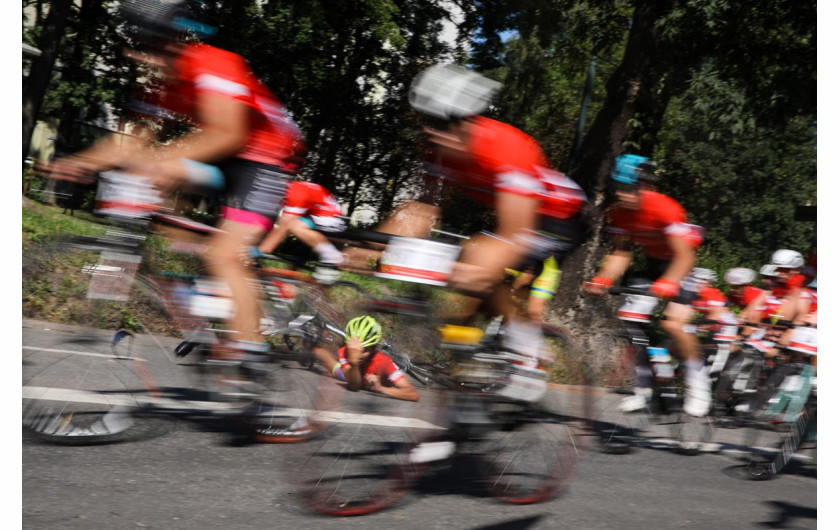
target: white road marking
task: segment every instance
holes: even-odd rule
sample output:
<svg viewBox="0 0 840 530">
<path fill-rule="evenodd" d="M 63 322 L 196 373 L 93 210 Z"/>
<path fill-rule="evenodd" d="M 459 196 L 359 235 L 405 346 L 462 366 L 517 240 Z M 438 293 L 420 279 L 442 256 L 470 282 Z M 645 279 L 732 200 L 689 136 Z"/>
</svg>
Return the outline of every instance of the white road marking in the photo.
<svg viewBox="0 0 840 530">
<path fill-rule="evenodd" d="M 111 405 L 125 405 L 134 406 L 147 404 L 159 409 L 217 411 L 232 410 L 238 408 L 235 403 L 224 403 L 204 401 L 187 401 L 162 397 L 154 398 L 146 394 L 105 395 L 97 392 L 45 387 L 25 386 L 22 393 L 23 399 Z M 363 424 L 397 428 L 412 428 L 434 430 L 443 430 L 443 427 L 415 418 L 366 414 L 357 414 L 338 411 L 318 411 L 296 408 L 278 408 L 265 415 L 288 417 L 310 416 L 314 420 L 329 423 Z"/>
<path fill-rule="evenodd" d="M 105 354 L 88 351 L 57 349 L 26 346 L 21 346 L 23 350 L 29 350 L 39 352 L 51 353 L 70 354 L 85 356 L 99 357 L 114 360 L 134 360 L 142 362 L 148 362 L 144 359 L 139 357 L 132 357 L 118 356 L 110 354 Z"/>
</svg>

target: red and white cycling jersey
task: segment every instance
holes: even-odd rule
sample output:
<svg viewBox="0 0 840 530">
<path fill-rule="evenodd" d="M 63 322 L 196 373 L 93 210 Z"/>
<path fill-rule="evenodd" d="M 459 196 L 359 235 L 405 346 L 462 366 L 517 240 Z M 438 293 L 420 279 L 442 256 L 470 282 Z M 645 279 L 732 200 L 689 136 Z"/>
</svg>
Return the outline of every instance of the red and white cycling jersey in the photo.
<svg viewBox="0 0 840 530">
<path fill-rule="evenodd" d="M 199 94 L 210 92 L 223 95 L 244 103 L 249 107 L 250 134 L 245 146 L 235 157 L 293 170 L 306 149 L 301 131 L 288 114 L 280 101 L 253 73 L 244 58 L 234 53 L 203 44 L 191 44 L 186 46 L 174 61 L 174 75 L 150 98 L 152 102 L 133 105 L 133 111 L 157 117 L 172 117 L 161 111 L 161 107 L 173 113 L 179 114 L 201 126 L 196 107 Z"/>
<path fill-rule="evenodd" d="M 807 289 L 802 289 L 806 279 L 804 275 L 798 274 L 795 275 L 791 275 L 784 284 L 775 283 L 772 289 L 772 294 L 778 298 L 785 298 L 795 291 L 800 289 L 800 296 L 807 296 Z"/>
<path fill-rule="evenodd" d="M 388 386 L 393 386 L 396 382 L 405 377 L 405 373 L 393 362 L 393 360 L 381 351 L 377 351 L 370 356 L 367 362 L 362 364 L 363 368 L 363 377 L 373 374 L 379 377 L 382 384 Z M 346 358 L 346 347 L 341 347 L 338 352 L 338 358 L 342 369 L 350 366 Z"/>
<path fill-rule="evenodd" d="M 754 286 L 745 286 L 742 292 L 737 297 L 734 293 L 730 293 L 728 300 L 730 304 L 742 310 L 751 304 L 755 300 L 764 298 L 767 293 L 764 290 Z M 766 304 L 761 302 L 757 308 L 758 311 L 763 312 L 766 310 Z"/>
<path fill-rule="evenodd" d="M 296 216 L 333 217 L 342 215 L 341 207 L 333 196 L 324 187 L 314 183 L 299 181 L 289 182 L 287 189 L 286 198 L 283 209 L 283 214 Z"/>
<path fill-rule="evenodd" d="M 608 232 L 617 237 L 627 237 L 635 243 L 641 246 L 646 255 L 656 259 L 667 260 L 674 256 L 668 241 L 669 236 L 683 237 L 692 247 L 698 247 L 703 241 L 703 228 L 689 224 L 685 210 L 677 201 L 665 195 L 647 190 L 641 190 L 638 207 L 634 209 L 618 205 L 610 212 Z"/>
<path fill-rule="evenodd" d="M 812 289 L 807 289 L 808 293 L 811 299 L 811 303 L 809 312 L 805 319 L 806 324 L 813 326 L 817 326 L 817 291 Z"/>
<path fill-rule="evenodd" d="M 539 198 L 538 214 L 564 220 L 576 215 L 586 202 L 586 195 L 576 183 L 561 173 L 548 168 L 550 163 L 536 140 L 517 128 L 479 115 L 473 119 L 466 148 L 469 156 L 450 159 L 442 158 L 428 161 L 429 177 L 443 179 L 451 182 L 482 203 L 493 204 L 496 193 L 500 192 Z"/>
<path fill-rule="evenodd" d="M 710 286 L 706 286 L 698 293 L 697 298 L 692 301 L 691 305 L 695 310 L 705 314 L 712 310 L 722 308 L 726 306 L 726 298 L 720 290 Z"/>
</svg>

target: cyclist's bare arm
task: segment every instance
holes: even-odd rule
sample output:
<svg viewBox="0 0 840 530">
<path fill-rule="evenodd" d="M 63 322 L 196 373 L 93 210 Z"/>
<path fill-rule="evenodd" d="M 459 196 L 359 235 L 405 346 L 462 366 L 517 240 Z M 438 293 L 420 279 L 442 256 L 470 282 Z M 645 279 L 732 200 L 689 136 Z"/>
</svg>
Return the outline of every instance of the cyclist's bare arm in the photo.
<svg viewBox="0 0 840 530">
<path fill-rule="evenodd" d="M 669 245 L 673 252 L 673 257 L 670 262 L 668 267 L 662 277 L 665 280 L 677 283 L 687 276 L 696 263 L 696 251 L 683 237 L 675 236 L 666 236 Z"/>
<path fill-rule="evenodd" d="M 762 312 L 761 308 L 766 306 L 766 291 L 749 303 L 739 315 L 740 320 L 743 322 L 751 322 L 755 323 L 760 322 L 762 316 Z M 750 326 L 744 326 L 741 333 L 745 336 L 748 336 L 754 332 L 757 328 Z"/>
<path fill-rule="evenodd" d="M 626 238 L 614 237 L 612 241 L 613 249 L 604 259 L 599 271 L 595 274 L 595 278 L 603 278 L 615 282 L 622 277 L 632 262 L 632 248 L 630 240 Z M 608 286 L 598 284 L 591 282 L 584 282 L 584 289 L 593 294 L 606 294 Z"/>
<path fill-rule="evenodd" d="M 363 387 L 364 381 L 361 366 L 363 349 L 360 341 L 357 337 L 352 337 L 347 340 L 345 351 L 348 365 L 341 368 L 343 372 L 348 385 L 348 390 L 357 391 Z"/>
<path fill-rule="evenodd" d="M 99 172 L 125 165 L 140 153 L 150 148 L 155 140 L 155 135 L 150 125 L 145 122 L 133 122 L 132 134 L 111 134 L 104 137 L 88 148 L 69 156 L 61 158 L 40 168 L 50 173 L 51 178 L 75 181 L 84 183 L 91 181 L 91 176 Z"/>
<path fill-rule="evenodd" d="M 389 234 L 407 237 L 426 237 L 431 233 L 431 229 L 437 226 L 440 214 L 439 208 L 427 202 L 415 201 L 409 201 L 404 203 L 391 213 L 386 220 L 376 227 L 375 231 Z M 346 260 L 345 265 L 354 268 L 364 270 L 368 269 L 371 263 L 378 260 L 385 245 L 371 243 L 372 249 L 366 249 L 355 247 L 350 247 L 343 252 Z"/>
<path fill-rule="evenodd" d="M 369 390 L 385 395 L 392 398 L 408 401 L 418 401 L 419 395 L 416 389 L 405 376 L 395 382 L 393 387 L 387 386 L 382 384 L 379 376 L 374 374 L 370 374 L 365 377 L 365 381 Z"/>
<path fill-rule="evenodd" d="M 144 158 L 137 161 L 139 165 L 147 165 L 152 166 L 148 172 L 160 187 L 170 190 L 187 178 L 187 169 L 179 159 L 183 158 L 206 163 L 213 163 L 235 155 L 245 147 L 249 136 L 249 108 L 245 103 L 215 92 L 200 92 L 196 98 L 196 111 L 200 128 L 188 133 L 176 142 L 151 152 L 147 152 Z"/>
</svg>

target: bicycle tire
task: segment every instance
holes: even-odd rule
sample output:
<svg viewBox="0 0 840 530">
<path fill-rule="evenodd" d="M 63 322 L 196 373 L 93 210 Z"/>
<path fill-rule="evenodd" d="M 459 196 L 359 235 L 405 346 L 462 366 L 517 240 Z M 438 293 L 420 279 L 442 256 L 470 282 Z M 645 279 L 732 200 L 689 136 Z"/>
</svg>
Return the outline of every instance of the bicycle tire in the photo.
<svg viewBox="0 0 840 530">
<path fill-rule="evenodd" d="M 609 454 L 626 454 L 639 444 L 651 423 L 654 412 L 650 403 L 642 410 L 635 412 L 626 412 L 620 409 L 623 400 L 633 395 L 632 387 L 635 365 L 645 353 L 644 347 L 633 345 L 626 337 L 616 337 L 616 349 L 618 353 L 605 380 L 606 385 L 595 406 L 595 416 L 593 424 L 595 435 L 602 452 Z"/>
<path fill-rule="evenodd" d="M 553 385 L 539 404 L 526 406 L 521 414 L 515 414 L 511 423 L 504 422 L 496 434 L 496 443 L 488 450 L 483 479 L 491 494 L 499 500 L 513 504 L 527 504 L 543 502 L 557 495 L 571 480 L 587 450 L 592 438 L 594 394 L 592 374 L 584 360 L 584 350 L 579 340 L 565 329 L 543 325 L 545 346 L 556 359 L 554 366 L 565 365 L 564 376 L 570 384 Z M 528 446 L 532 448 L 528 451 L 521 450 Z"/>
<path fill-rule="evenodd" d="M 810 381 L 804 379 L 802 383 L 809 395 L 799 403 L 792 401 L 784 411 L 776 410 L 779 402 L 783 399 L 784 387 L 789 376 L 799 376 L 800 366 L 787 364 L 776 368 L 765 381 L 765 385 L 756 395 L 750 404 L 743 445 L 747 448 L 747 454 L 743 459 L 745 463 L 744 474 L 750 480 L 768 480 L 773 478 L 784 470 L 806 438 L 807 431 L 816 415 L 816 400 L 810 392 Z"/>
<path fill-rule="evenodd" d="M 426 468 L 426 464 L 412 462 L 410 452 L 423 437 L 422 432 L 439 429 L 435 422 L 423 421 L 421 411 L 427 410 L 427 404 L 391 400 L 365 392 L 350 392 L 333 380 L 333 387 L 323 394 L 318 409 L 311 419 L 316 426 L 317 435 L 310 443 L 295 445 L 293 449 L 301 448 L 295 455 L 302 465 L 292 471 L 297 494 L 303 505 L 316 513 L 332 516 L 353 516 L 374 513 L 391 507 L 407 494 Z M 334 403 L 330 410 L 322 407 L 325 401 Z M 331 399 L 325 397 L 331 392 L 337 394 Z M 421 399 L 431 399 L 427 393 Z"/>
<path fill-rule="evenodd" d="M 74 333 L 60 333 L 58 340 L 42 345 L 43 340 L 29 341 L 31 345 L 24 344 L 23 397 L 23 429 L 38 439 L 49 443 L 72 445 L 95 445 L 139 440 L 161 435 L 167 430 L 168 422 L 151 411 L 144 398 L 156 389 L 156 382 L 142 359 L 133 358 L 127 350 L 117 350 L 107 336 L 112 334 L 97 329 Z"/>
</svg>

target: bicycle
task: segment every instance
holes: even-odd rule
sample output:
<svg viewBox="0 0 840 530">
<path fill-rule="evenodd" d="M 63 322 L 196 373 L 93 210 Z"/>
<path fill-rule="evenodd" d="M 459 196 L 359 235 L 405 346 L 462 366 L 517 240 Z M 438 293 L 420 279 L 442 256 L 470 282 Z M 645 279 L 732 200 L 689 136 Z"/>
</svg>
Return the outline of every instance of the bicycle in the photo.
<svg viewBox="0 0 840 530">
<path fill-rule="evenodd" d="M 28 251 L 24 257 L 24 285 L 31 289 L 55 289 L 78 324 L 89 326 L 69 335 L 60 335 L 48 345 L 24 345 L 24 427 L 48 442 L 86 444 L 130 440 L 144 431 L 145 420 L 179 416 L 190 418 L 227 415 L 263 441 L 292 441 L 260 434 L 260 430 L 282 433 L 284 424 L 292 423 L 317 400 L 321 378 L 310 370 L 313 363 L 303 356 L 313 340 L 323 340 L 344 323 L 318 284 L 302 275 L 275 269 L 263 269 L 258 287 L 266 294 L 265 305 L 273 319 L 264 324 L 274 351 L 260 364 L 231 363 L 212 358 L 224 329 L 216 323 L 225 317 L 225 298 L 191 291 L 190 285 L 199 282 L 196 259 L 171 262 L 182 270 L 153 275 L 147 262 L 172 261 L 159 240 L 146 234 L 152 224 L 191 232 L 201 237 L 217 230 L 200 223 L 146 210 L 130 216 L 110 216 L 100 235 L 71 237 L 60 242 L 49 242 Z M 151 329 L 183 333 L 185 341 L 176 345 L 152 335 L 136 336 L 134 331 Z M 191 366 L 192 381 L 185 384 L 170 368 L 178 364 Z M 180 247 L 196 251 L 201 243 L 194 241 Z M 91 330 L 95 326 L 112 328 L 109 334 Z M 291 286 L 292 295 L 279 293 L 282 286 Z M 320 318 L 305 316 L 317 312 Z M 148 348 L 137 356 L 137 349 Z M 339 322 L 330 324 L 328 316 Z"/>
<path fill-rule="evenodd" d="M 586 382 L 551 392 L 539 405 L 513 401 L 498 396 L 498 389 L 510 383 L 513 369 L 504 356 L 517 357 L 503 348 L 498 327 L 487 329 L 446 326 L 433 353 L 422 343 L 406 351 L 396 348 L 388 353 L 403 370 L 420 384 L 421 396 L 417 403 L 375 398 L 367 393 L 347 393 L 332 403 L 340 403 L 340 410 L 318 411 L 309 418 L 318 424 L 319 435 L 311 444 L 291 448 L 300 456 L 301 466 L 288 471 L 296 481 L 298 494 L 307 507 L 318 513 L 335 516 L 364 515 L 392 506 L 407 494 L 430 466 L 454 466 L 501 501 L 517 504 L 540 502 L 553 497 L 570 480 L 588 445 L 591 398 Z M 410 328 L 436 327 L 423 302 L 413 298 L 391 298 L 387 300 L 366 299 L 363 311 L 397 313 L 405 320 L 399 328 L 390 330 L 397 337 Z M 557 328 L 548 328 L 548 348 L 569 355 L 578 342 Z M 418 359 L 422 353 L 429 359 Z"/>
<path fill-rule="evenodd" d="M 777 347 L 774 343 L 759 339 L 747 340 L 747 349 L 765 368 L 755 383 L 753 390 L 742 399 L 739 406 L 739 424 L 745 428 L 744 446 L 749 449 L 744 459 L 743 475 L 750 480 L 768 480 L 782 472 L 800 450 L 810 448 L 816 452 L 817 409 L 816 368 L 811 361 L 816 355 L 816 329 L 805 326 L 795 326 L 789 322 L 773 322 L 773 326 L 783 329 L 794 328 L 794 334 L 787 348 L 781 348 L 772 365 L 768 368 L 764 362 L 767 348 Z"/>
<path fill-rule="evenodd" d="M 607 391 L 598 403 L 594 425 L 601 449 L 606 453 L 623 454 L 638 446 L 663 447 L 676 446 L 682 454 L 695 455 L 702 449 L 707 448 L 713 437 L 714 429 L 709 417 L 699 418 L 684 413 L 682 409 L 683 385 L 683 365 L 670 354 L 667 347 L 653 347 L 647 329 L 660 315 L 661 300 L 648 294 L 647 285 L 624 288 L 611 288 L 609 294 L 623 296 L 623 303 L 618 310 L 618 317 L 625 327 L 616 336 L 618 354 L 606 381 Z M 641 410 L 630 412 L 622 410 L 622 401 L 633 394 L 633 385 L 636 379 L 636 370 L 639 366 L 650 371 L 652 384 L 652 397 Z"/>
</svg>

